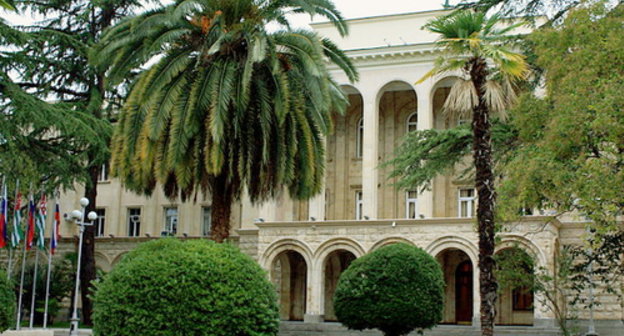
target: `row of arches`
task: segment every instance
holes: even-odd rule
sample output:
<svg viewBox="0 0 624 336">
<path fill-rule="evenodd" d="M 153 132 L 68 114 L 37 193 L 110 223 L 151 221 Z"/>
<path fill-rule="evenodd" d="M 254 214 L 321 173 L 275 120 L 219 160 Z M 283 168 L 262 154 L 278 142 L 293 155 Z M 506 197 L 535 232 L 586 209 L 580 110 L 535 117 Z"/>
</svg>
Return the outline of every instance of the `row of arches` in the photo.
<svg viewBox="0 0 624 336">
<path fill-rule="evenodd" d="M 362 219 L 366 213 L 358 211 L 365 178 L 363 168 L 365 109 L 371 109 L 369 93 L 362 93 L 355 86 L 343 85 L 343 91 L 348 95 L 349 107 L 344 115 L 333 115 L 335 132 L 327 137 L 327 157 L 325 201 L 325 219 L 336 220 Z M 395 80 L 387 83 L 379 88 L 374 99 L 377 113 L 374 133 L 376 137 L 375 143 L 379 163 L 390 160 L 406 135 L 413 130 L 434 128 L 441 129 L 452 127 L 461 122 L 457 117 L 442 112 L 442 107 L 457 77 L 445 77 L 435 83 L 427 94 L 417 94 L 415 86 L 405 81 Z M 451 185 L 443 178 L 433 183 L 440 187 L 435 191 L 438 196 L 436 209 L 428 210 L 414 198 L 392 186 L 397 179 L 388 180 L 393 167 L 379 165 L 372 174 L 377 174 L 380 185 L 376 205 L 376 218 L 392 219 L 403 218 L 415 219 L 431 211 L 436 212 L 433 217 L 455 217 L 457 212 L 455 191 L 447 191 L 458 186 Z"/>
<path fill-rule="evenodd" d="M 320 303 L 320 312 L 325 321 L 337 321 L 333 308 L 333 297 L 340 275 L 356 259 L 364 254 L 363 249 L 354 247 L 357 243 L 346 245 L 344 243 L 322 246 L 312 259 L 299 244 L 291 243 L 281 249 L 275 250 L 273 256 L 265 260 L 265 265 L 270 271 L 270 277 L 276 287 L 280 305 L 280 316 L 282 320 L 303 321 L 311 304 L 307 301 L 317 299 Z M 441 323 L 450 324 L 472 324 L 478 317 L 479 306 L 478 297 L 478 271 L 475 247 L 461 240 L 431 245 L 426 249 L 442 266 L 446 286 L 445 295 L 444 317 Z M 514 288 L 507 286 L 499 291 L 497 323 L 503 325 L 533 325 L 534 306 L 533 292 L 528 288 Z M 540 258 L 532 246 L 528 246 L 521 242 L 508 239 L 497 249 L 497 255 L 512 251 L 523 254 L 535 262 L 530 265 L 532 271 L 534 266 L 540 263 Z M 401 238 L 383 240 L 370 250 L 397 242 L 409 242 Z M 322 286 L 317 292 L 312 289 L 313 285 Z M 309 297 L 314 293 L 322 297 L 316 298 Z M 321 273 L 315 275 L 310 272 Z"/>
</svg>

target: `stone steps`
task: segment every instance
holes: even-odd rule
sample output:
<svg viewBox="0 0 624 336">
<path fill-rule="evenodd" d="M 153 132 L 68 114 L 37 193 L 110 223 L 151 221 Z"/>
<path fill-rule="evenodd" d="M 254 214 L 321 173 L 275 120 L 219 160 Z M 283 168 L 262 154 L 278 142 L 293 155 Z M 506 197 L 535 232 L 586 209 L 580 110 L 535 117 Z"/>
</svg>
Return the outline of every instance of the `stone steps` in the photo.
<svg viewBox="0 0 624 336">
<path fill-rule="evenodd" d="M 349 330 L 338 323 L 314 323 L 292 322 L 283 322 L 280 327 L 280 336 L 381 336 L 380 332 L 372 330 L 360 331 Z M 528 326 L 500 326 L 495 329 L 495 336 L 559 336 L 558 330 L 553 328 L 544 328 Z M 470 326 L 446 325 L 442 325 L 430 330 L 425 331 L 424 335 L 429 336 L 480 336 L 480 329 Z M 410 335 L 419 335 L 415 332 Z"/>
</svg>

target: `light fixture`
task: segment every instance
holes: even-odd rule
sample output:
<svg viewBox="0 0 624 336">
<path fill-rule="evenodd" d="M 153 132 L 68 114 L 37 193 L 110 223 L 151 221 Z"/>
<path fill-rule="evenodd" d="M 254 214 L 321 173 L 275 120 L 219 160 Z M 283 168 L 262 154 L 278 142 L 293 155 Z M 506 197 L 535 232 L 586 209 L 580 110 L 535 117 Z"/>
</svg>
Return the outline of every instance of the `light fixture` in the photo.
<svg viewBox="0 0 624 336">
<path fill-rule="evenodd" d="M 87 216 L 90 221 L 95 221 L 98 217 L 96 212 L 92 211 L 90 212 L 89 212 Z"/>
<path fill-rule="evenodd" d="M 87 198 L 83 197 L 84 198 L 81 198 L 79 202 L 82 207 L 87 207 L 89 204 L 89 200 Z"/>
<path fill-rule="evenodd" d="M 316 221 L 316 218 L 314 217 L 310 217 L 311 222 L 312 221 Z"/>
<path fill-rule="evenodd" d="M 369 216 L 364 216 L 362 217 L 366 220 L 369 220 Z"/>
<path fill-rule="evenodd" d="M 394 227 L 396 227 L 397 223 L 396 225 L 396 222 L 392 222 L 391 226 Z"/>
</svg>

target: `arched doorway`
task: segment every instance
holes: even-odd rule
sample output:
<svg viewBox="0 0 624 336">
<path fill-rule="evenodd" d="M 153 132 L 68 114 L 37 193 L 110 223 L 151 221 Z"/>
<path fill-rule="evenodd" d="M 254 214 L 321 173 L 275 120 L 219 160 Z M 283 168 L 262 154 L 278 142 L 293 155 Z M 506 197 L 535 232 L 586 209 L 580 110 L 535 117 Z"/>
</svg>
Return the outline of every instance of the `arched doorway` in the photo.
<svg viewBox="0 0 624 336">
<path fill-rule="evenodd" d="M 474 267 L 468 255 L 460 249 L 450 248 L 442 251 L 435 257 L 442 267 L 445 283 L 445 303 L 442 323 L 449 324 L 472 324 L 474 301 L 473 295 L 474 291 Z"/>
<path fill-rule="evenodd" d="M 522 249 L 515 247 L 503 249 L 497 252 L 495 256 L 497 260 L 497 278 L 499 282 L 499 289 L 497 303 L 497 310 L 496 323 L 500 325 L 533 325 L 534 319 L 534 295 L 533 291 L 534 263 L 532 258 Z"/>
<path fill-rule="evenodd" d="M 289 250 L 281 253 L 276 257 L 271 269 L 271 278 L 277 288 L 280 308 L 280 318 L 283 320 L 296 321 L 302 321 L 304 317 L 306 304 L 307 280 L 307 265 L 302 255 L 295 251 Z"/>
<path fill-rule="evenodd" d="M 469 259 L 460 263 L 457 267 L 455 273 L 455 317 L 456 323 L 461 324 L 465 323 L 470 324 L 472 320 L 473 312 L 473 267 Z"/>
<path fill-rule="evenodd" d="M 341 249 L 331 252 L 326 258 L 324 266 L 324 317 L 325 321 L 337 321 L 334 311 L 333 302 L 333 298 L 339 278 L 342 272 L 348 268 L 352 261 L 356 259 L 356 256 L 352 253 L 346 250 Z"/>
</svg>

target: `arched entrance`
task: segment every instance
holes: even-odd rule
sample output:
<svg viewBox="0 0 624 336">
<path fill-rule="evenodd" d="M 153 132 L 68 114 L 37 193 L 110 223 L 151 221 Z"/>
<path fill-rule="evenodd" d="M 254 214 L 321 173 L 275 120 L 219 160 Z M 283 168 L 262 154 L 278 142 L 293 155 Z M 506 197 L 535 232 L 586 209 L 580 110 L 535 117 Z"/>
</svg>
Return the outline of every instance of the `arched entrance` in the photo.
<svg viewBox="0 0 624 336">
<path fill-rule="evenodd" d="M 515 247 L 502 249 L 496 253 L 496 257 L 498 265 L 497 276 L 500 286 L 498 295 L 496 323 L 499 325 L 533 325 L 534 319 L 534 298 L 533 287 L 534 265 L 533 259 L 522 249 Z"/>
<path fill-rule="evenodd" d="M 442 323 L 451 324 L 472 324 L 474 301 L 473 295 L 474 291 L 474 267 L 468 255 L 460 249 L 450 248 L 442 251 L 436 257 L 442 268 L 446 285 L 445 290 L 445 304 Z"/>
<path fill-rule="evenodd" d="M 458 265 L 455 272 L 455 317 L 456 323 L 471 323 L 473 314 L 473 268 L 470 260 L 466 260 Z"/>
<path fill-rule="evenodd" d="M 352 261 L 356 259 L 356 256 L 352 253 L 346 250 L 341 249 L 332 252 L 328 255 L 325 261 L 324 268 L 324 317 L 325 321 L 337 321 L 334 311 L 333 302 L 333 298 L 339 278 L 342 272 L 348 268 Z"/>
<path fill-rule="evenodd" d="M 271 270 L 271 277 L 278 291 L 280 310 L 280 318 L 283 320 L 298 321 L 302 321 L 304 317 L 306 304 L 307 280 L 307 275 L 308 267 L 302 255 L 295 251 L 289 250 L 281 253 L 274 260 Z"/>
</svg>

